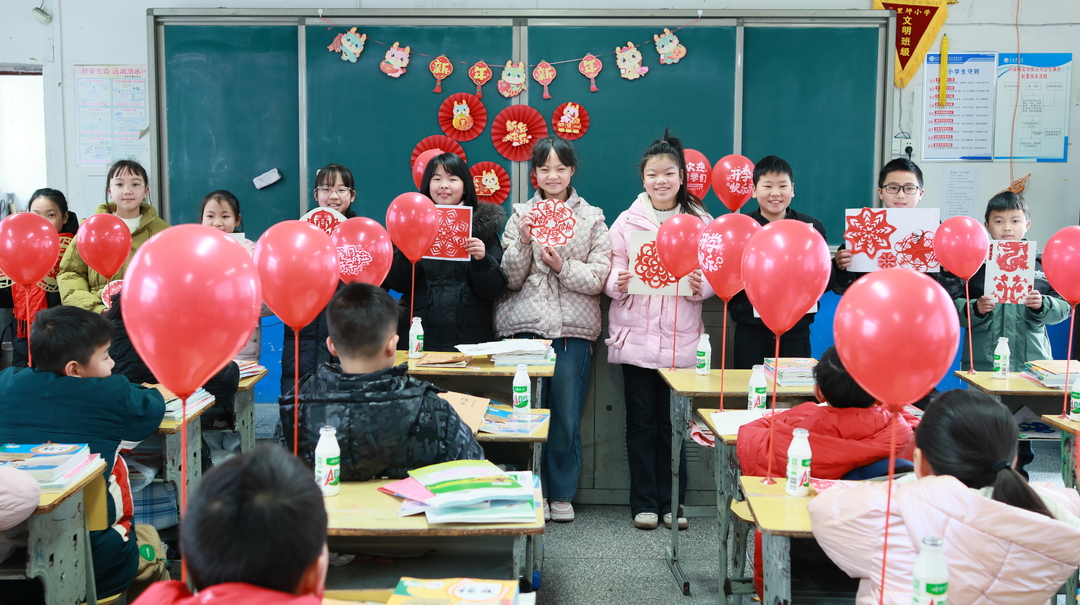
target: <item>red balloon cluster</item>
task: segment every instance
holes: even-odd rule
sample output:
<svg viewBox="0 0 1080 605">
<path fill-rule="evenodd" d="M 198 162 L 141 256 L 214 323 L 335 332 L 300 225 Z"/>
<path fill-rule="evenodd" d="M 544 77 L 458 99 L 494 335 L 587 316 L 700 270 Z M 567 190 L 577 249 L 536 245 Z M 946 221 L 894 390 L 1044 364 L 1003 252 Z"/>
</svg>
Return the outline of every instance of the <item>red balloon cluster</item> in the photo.
<svg viewBox="0 0 1080 605">
<path fill-rule="evenodd" d="M 22 212 L 8 216 L 0 222 L 0 271 L 19 284 L 27 286 L 35 284 L 46 277 L 56 265 L 60 242 L 55 228 L 45 218 L 31 212 Z"/>
</svg>

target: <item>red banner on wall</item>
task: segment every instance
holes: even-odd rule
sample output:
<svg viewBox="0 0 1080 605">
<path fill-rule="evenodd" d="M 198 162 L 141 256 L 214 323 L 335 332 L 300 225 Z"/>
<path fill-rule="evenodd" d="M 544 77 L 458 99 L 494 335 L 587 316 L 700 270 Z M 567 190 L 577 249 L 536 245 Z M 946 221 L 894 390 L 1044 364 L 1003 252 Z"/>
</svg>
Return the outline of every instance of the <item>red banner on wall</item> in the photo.
<svg viewBox="0 0 1080 605">
<path fill-rule="evenodd" d="M 889 1 L 875 0 L 874 8 L 894 10 L 897 14 L 896 38 L 894 42 L 895 48 L 895 85 L 899 88 L 905 87 L 911 80 L 924 60 L 926 53 L 932 45 L 947 17 L 947 0 L 919 0 Z"/>
</svg>

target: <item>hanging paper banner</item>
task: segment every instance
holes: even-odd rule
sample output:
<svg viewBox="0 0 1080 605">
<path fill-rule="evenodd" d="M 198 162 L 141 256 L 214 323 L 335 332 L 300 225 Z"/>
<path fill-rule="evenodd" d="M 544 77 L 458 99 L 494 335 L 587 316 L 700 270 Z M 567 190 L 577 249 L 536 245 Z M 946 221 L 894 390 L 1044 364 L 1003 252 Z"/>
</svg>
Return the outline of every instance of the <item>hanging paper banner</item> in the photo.
<svg viewBox="0 0 1080 605">
<path fill-rule="evenodd" d="M 478 199 L 483 202 L 499 204 L 506 200 L 510 193 L 511 181 L 507 171 L 500 165 L 494 162 L 484 161 L 473 165 L 470 170 Z"/>
<path fill-rule="evenodd" d="M 355 63 L 363 50 L 367 38 L 366 34 L 357 34 L 357 27 L 353 27 L 347 32 L 338 34 L 330 45 L 327 47 L 330 52 L 336 52 L 341 53 L 341 59 L 345 61 Z"/>
<path fill-rule="evenodd" d="M 534 69 L 532 73 L 532 78 L 544 87 L 543 99 L 548 99 L 552 98 L 549 92 L 548 87 L 553 80 L 557 76 L 556 70 L 551 64 L 546 61 L 541 61 Z"/>
<path fill-rule="evenodd" d="M 440 106 L 439 115 L 439 124 L 445 134 L 456 141 L 466 141 L 474 139 L 479 136 L 486 126 L 487 115 L 485 105 L 475 96 L 468 93 L 455 93 L 447 98 Z"/>
<path fill-rule="evenodd" d="M 579 103 L 568 102 L 561 105 L 552 113 L 552 128 L 558 136 L 567 140 L 575 140 L 584 135 L 589 125 L 589 114 Z"/>
<path fill-rule="evenodd" d="M 526 81 L 525 66 L 524 62 L 520 62 L 515 66 L 512 61 L 508 61 L 503 69 L 501 77 L 497 84 L 497 89 L 503 96 L 508 98 L 516 96 L 520 94 L 526 90 Z"/>
<path fill-rule="evenodd" d="M 671 64 L 678 63 L 680 59 L 686 56 L 686 48 L 679 41 L 678 37 L 668 29 L 664 27 L 663 35 L 654 34 L 654 40 L 656 49 L 660 57 L 660 64 Z"/>
<path fill-rule="evenodd" d="M 709 190 L 711 183 L 712 168 L 705 155 L 698 151 L 693 149 L 684 149 L 684 155 L 686 166 L 687 190 L 699 199 L 703 200 Z"/>
<path fill-rule="evenodd" d="M 489 66 L 483 61 L 479 61 L 470 68 L 468 75 L 477 87 L 475 96 L 479 99 L 482 99 L 482 86 L 490 80 L 493 74 Z"/>
<path fill-rule="evenodd" d="M 406 67 L 409 63 L 410 57 L 410 47 L 407 46 L 403 48 L 399 47 L 399 43 L 395 41 L 391 47 L 386 51 L 384 59 L 380 64 L 380 69 L 390 77 L 398 78 L 406 72 Z"/>
<path fill-rule="evenodd" d="M 947 0 L 911 0 L 895 1 L 875 0 L 873 8 L 895 10 L 897 14 L 897 20 L 895 46 L 895 71 L 894 82 L 896 87 L 901 88 L 906 87 L 920 67 L 927 52 L 935 40 L 940 29 L 947 19 Z"/>
<path fill-rule="evenodd" d="M 453 72 L 453 65 L 445 55 L 441 55 L 430 62 L 429 69 L 438 82 L 433 92 L 438 93 L 442 93 L 441 82 Z"/>
<path fill-rule="evenodd" d="M 620 76 L 625 79 L 630 80 L 635 80 L 645 75 L 650 69 L 641 65 L 643 60 L 640 50 L 630 41 L 627 42 L 627 47 L 615 47 L 616 63 L 620 70 Z"/>
<path fill-rule="evenodd" d="M 582 60 L 579 65 L 579 72 L 590 79 L 590 92 L 598 92 L 595 79 L 602 69 L 603 65 L 598 58 L 591 54 L 587 54 Z"/>
</svg>

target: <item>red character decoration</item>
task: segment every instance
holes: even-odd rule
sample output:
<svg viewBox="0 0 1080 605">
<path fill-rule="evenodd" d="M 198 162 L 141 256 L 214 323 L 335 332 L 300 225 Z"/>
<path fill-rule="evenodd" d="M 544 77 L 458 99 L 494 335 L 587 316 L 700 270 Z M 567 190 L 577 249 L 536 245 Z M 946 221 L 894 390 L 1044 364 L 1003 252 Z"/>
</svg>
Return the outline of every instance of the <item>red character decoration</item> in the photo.
<svg viewBox="0 0 1080 605">
<path fill-rule="evenodd" d="M 479 61 L 470 68 L 468 74 L 470 78 L 476 85 L 476 97 L 482 100 L 482 92 L 481 87 L 491 79 L 493 73 L 489 66 L 483 61 Z"/>
<path fill-rule="evenodd" d="M 586 77 L 590 79 L 590 91 L 595 92 L 599 91 L 596 85 L 595 79 L 603 68 L 603 64 L 598 58 L 591 54 L 587 54 L 582 60 L 579 65 L 579 71 Z"/>
<path fill-rule="evenodd" d="M 453 72 L 453 66 L 449 59 L 443 54 L 432 60 L 429 66 L 430 71 L 437 80 L 437 84 L 433 92 L 438 93 L 442 93 L 441 82 Z"/>
<path fill-rule="evenodd" d="M 576 223 L 573 213 L 562 200 L 543 200 L 535 206 L 540 215 L 531 230 L 532 236 L 540 246 L 560 246 L 565 244 L 573 235 Z"/>
<path fill-rule="evenodd" d="M 532 73 L 532 78 L 544 87 L 543 99 L 552 99 L 548 87 L 557 75 L 556 69 L 551 64 L 546 61 L 541 61 L 534 69 Z"/>
<path fill-rule="evenodd" d="M 890 235 L 896 231 L 896 227 L 887 222 L 887 214 L 885 209 L 875 211 L 870 208 L 863 208 L 859 215 L 846 217 L 847 227 L 845 234 L 845 239 L 848 243 L 852 254 L 862 253 L 873 258 L 879 251 L 890 249 Z"/>
</svg>

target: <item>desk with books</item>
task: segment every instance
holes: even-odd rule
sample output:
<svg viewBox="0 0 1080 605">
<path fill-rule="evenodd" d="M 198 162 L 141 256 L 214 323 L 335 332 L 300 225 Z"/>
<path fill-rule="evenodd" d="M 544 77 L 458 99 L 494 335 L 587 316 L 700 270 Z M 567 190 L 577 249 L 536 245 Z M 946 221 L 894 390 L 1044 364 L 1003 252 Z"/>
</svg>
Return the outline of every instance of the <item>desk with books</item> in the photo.
<svg viewBox="0 0 1080 605">
<path fill-rule="evenodd" d="M 671 389 L 670 411 L 672 423 L 672 510 L 677 511 L 679 507 L 678 492 L 678 482 L 680 462 L 679 452 L 688 431 L 693 398 L 710 398 L 717 401 L 721 395 L 720 386 L 720 369 L 710 370 L 709 375 L 698 375 L 694 369 L 682 369 L 670 370 L 662 369 L 658 372 Z M 746 409 L 746 400 L 751 370 L 729 370 L 725 371 L 723 394 L 726 409 Z M 672 523 L 671 540 L 667 555 L 668 565 L 685 595 L 689 595 L 689 583 L 681 569 L 678 557 L 678 534 L 677 523 Z M 778 407 L 790 407 L 790 403 L 799 403 L 813 397 L 813 386 L 777 387 Z M 774 383 L 766 376 L 770 397 Z M 734 483 L 734 478 L 725 478 L 722 480 Z M 722 495 L 718 484 L 718 502 Z M 735 497 L 733 489 L 725 492 Z M 717 473 L 722 471 L 718 460 Z M 729 451 L 734 452 L 734 440 Z M 717 437 L 718 449 L 722 440 Z M 737 472 L 738 463 L 736 458 L 734 464 Z"/>
<path fill-rule="evenodd" d="M 507 447 L 513 448 L 520 447 L 530 448 L 528 469 L 540 477 L 542 460 L 541 451 L 542 444 L 547 441 L 550 422 L 550 417 L 545 411 L 537 410 L 531 410 L 531 415 L 535 418 L 543 418 L 543 420 L 530 422 L 533 430 L 526 434 L 504 434 L 488 433 L 481 431 L 476 434 L 476 439 L 485 449 L 486 454 L 490 444 L 496 448 Z M 489 453 L 487 458 L 491 458 Z"/>
<path fill-rule="evenodd" d="M 764 583 L 764 603 L 791 603 L 791 585 L 790 538 L 813 538 L 807 505 L 817 493 L 811 486 L 810 495 L 803 497 L 788 496 L 785 491 L 785 482 L 782 476 L 776 477 L 771 485 L 763 483 L 764 477 L 742 476 L 739 482 L 756 524 L 761 533 Z"/>
<path fill-rule="evenodd" d="M 173 483 L 176 493 L 180 493 L 181 481 L 186 481 L 188 493 L 196 488 L 201 478 L 202 470 L 202 436 L 200 416 L 211 407 L 212 405 L 197 406 L 188 410 L 185 421 L 167 419 L 163 419 L 157 432 L 164 436 L 163 457 L 163 479 Z M 183 474 L 181 469 L 183 433 L 182 428 L 187 425 L 186 435 L 187 441 L 187 455 Z"/>
<path fill-rule="evenodd" d="M 234 400 L 235 430 L 239 437 L 241 453 L 246 453 L 255 447 L 255 412 L 254 385 L 267 375 L 268 370 L 263 369 L 260 373 L 241 379 Z"/>
<path fill-rule="evenodd" d="M 396 366 L 407 362 L 409 374 L 431 381 L 434 376 L 450 379 L 450 382 L 439 381 L 437 385 L 448 390 L 462 391 L 467 389 L 457 388 L 453 382 L 474 377 L 499 378 L 507 380 L 512 380 L 516 372 L 516 365 L 495 365 L 488 356 L 473 356 L 465 367 L 418 366 L 416 358 L 408 358 L 408 351 L 397 351 L 395 357 Z M 541 378 L 550 378 L 554 373 L 554 365 L 528 365 L 528 375 L 536 380 L 532 396 L 533 407 L 538 407 L 541 400 Z"/>
<path fill-rule="evenodd" d="M 1000 379 L 993 377 L 993 372 L 987 371 L 970 374 L 965 370 L 956 370 L 954 375 L 982 392 L 999 397 L 1001 401 L 1013 413 L 1025 405 L 1037 414 L 1052 414 L 1056 410 L 1058 414 L 1063 406 L 1064 390 L 1049 388 L 1018 373 L 1009 372 L 1008 378 Z"/>
</svg>

